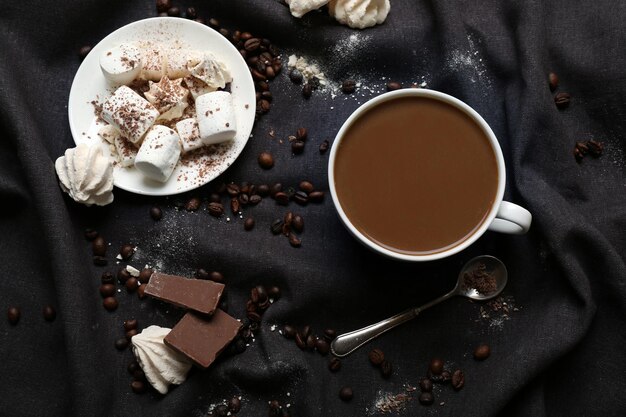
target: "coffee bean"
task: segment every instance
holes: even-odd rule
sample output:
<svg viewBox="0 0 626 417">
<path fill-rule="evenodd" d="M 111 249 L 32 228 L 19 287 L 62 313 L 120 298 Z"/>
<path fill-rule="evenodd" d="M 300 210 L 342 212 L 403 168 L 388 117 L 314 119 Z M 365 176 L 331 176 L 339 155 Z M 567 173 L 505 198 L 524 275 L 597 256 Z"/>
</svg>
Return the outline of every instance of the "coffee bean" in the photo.
<svg viewBox="0 0 626 417">
<path fill-rule="evenodd" d="M 206 21 L 202 18 L 197 18 L 193 19 L 194 21 L 203 25 L 207 24 L 206 23 Z"/>
<path fill-rule="evenodd" d="M 381 374 L 384 378 L 388 378 L 392 375 L 393 371 L 393 369 L 392 365 L 389 361 L 385 360 L 380 364 Z"/>
<path fill-rule="evenodd" d="M 120 338 L 115 341 L 115 348 L 119 350 L 123 350 L 127 348 L 129 343 L 127 338 Z"/>
<path fill-rule="evenodd" d="M 433 386 L 433 385 L 432 381 L 428 378 L 422 378 L 419 383 L 420 390 L 423 392 L 432 392 Z"/>
<path fill-rule="evenodd" d="M 353 396 L 353 391 L 351 387 L 345 386 L 340 389 L 339 394 L 340 399 L 344 401 L 348 401 L 352 400 Z"/>
<path fill-rule="evenodd" d="M 249 38 L 251 39 L 247 39 L 244 43 L 244 49 L 248 52 L 253 52 L 259 49 L 259 48 L 261 44 L 261 40 L 257 38 Z"/>
<path fill-rule="evenodd" d="M 312 191 L 308 196 L 309 201 L 315 203 L 319 203 L 323 201 L 325 193 L 322 191 Z"/>
<path fill-rule="evenodd" d="M 107 246 L 108 246 L 106 242 L 102 236 L 98 236 L 93 240 L 92 245 L 92 251 L 94 256 L 98 256 L 102 257 L 106 256 Z"/>
<path fill-rule="evenodd" d="M 240 411 L 241 407 L 241 402 L 239 398 L 238 397 L 234 397 L 230 399 L 228 404 L 228 408 L 231 413 L 237 413 Z"/>
<path fill-rule="evenodd" d="M 218 203 L 213 203 L 213 202 L 208 204 L 208 211 L 211 216 L 215 217 L 219 217 L 223 215 L 224 213 L 224 208 L 222 204 Z"/>
<path fill-rule="evenodd" d="M 272 222 L 270 229 L 272 233 L 272 234 L 277 235 L 281 233 L 282 232 L 283 224 L 284 224 L 282 220 L 281 219 L 277 219 Z"/>
<path fill-rule="evenodd" d="M 175 7 L 170 7 L 166 12 L 168 16 L 173 17 L 180 17 L 181 12 L 179 7 L 173 6 Z"/>
<path fill-rule="evenodd" d="M 289 197 L 286 193 L 282 192 L 278 192 L 274 197 L 277 204 L 286 206 L 289 202 Z"/>
<path fill-rule="evenodd" d="M 271 80 L 275 78 L 276 74 L 276 73 L 273 66 L 267 66 L 265 70 L 265 74 L 267 78 L 267 79 Z M 271 98 L 270 99 L 271 101 Z"/>
<path fill-rule="evenodd" d="M 329 342 L 333 341 L 336 337 L 336 331 L 333 329 L 332 329 L 329 328 L 324 330 L 324 336 Z"/>
<path fill-rule="evenodd" d="M 114 277 L 112 273 L 107 271 L 108 272 L 104 272 L 101 276 L 101 283 L 104 284 L 114 284 L 115 277 Z"/>
<path fill-rule="evenodd" d="M 298 347 L 303 350 L 304 350 L 307 348 L 306 337 L 304 337 L 300 334 L 302 333 L 296 333 L 295 338 L 295 342 Z"/>
<path fill-rule="evenodd" d="M 261 184 L 257 186 L 256 189 L 257 194 L 261 197 L 265 197 L 269 195 L 270 193 L 270 187 L 266 184 Z"/>
<path fill-rule="evenodd" d="M 257 106 L 257 111 L 261 113 L 262 114 L 266 114 L 271 109 L 271 105 L 269 101 L 265 99 L 262 99 L 258 101 Z"/>
<path fill-rule="evenodd" d="M 271 169 L 274 165 L 274 159 L 272 155 L 268 152 L 262 152 L 258 157 L 258 162 L 262 169 Z"/>
<path fill-rule="evenodd" d="M 238 198 L 239 201 L 241 205 L 245 206 L 246 205 L 249 203 L 249 197 L 247 194 L 241 193 Z"/>
<path fill-rule="evenodd" d="M 138 323 L 137 319 L 130 319 L 125 321 L 124 320 L 123 326 L 126 331 L 137 329 Z"/>
<path fill-rule="evenodd" d="M 102 256 L 93 256 L 92 260 L 93 260 L 94 265 L 99 266 L 106 266 L 108 262 L 106 258 Z"/>
<path fill-rule="evenodd" d="M 399 82 L 391 81 L 386 84 L 387 91 L 392 91 L 397 90 L 402 88 L 402 86 Z"/>
<path fill-rule="evenodd" d="M 311 182 L 304 180 L 300 182 L 299 185 L 300 190 L 308 194 L 309 193 L 313 191 L 314 191 L 314 186 Z"/>
<path fill-rule="evenodd" d="M 98 232 L 92 229 L 88 228 L 86 230 L 85 228 L 84 234 L 85 238 L 89 241 L 93 241 L 94 239 L 98 237 Z"/>
<path fill-rule="evenodd" d="M 485 344 L 481 344 L 474 349 L 473 355 L 476 360 L 482 360 L 480 361 L 487 359 L 490 355 L 490 348 L 489 346 Z"/>
<path fill-rule="evenodd" d="M 162 210 L 157 206 L 153 206 L 150 210 L 150 214 L 151 218 L 155 221 L 157 221 L 161 220 L 162 216 Z"/>
<path fill-rule="evenodd" d="M 131 258 L 134 253 L 134 249 L 133 245 L 127 244 L 125 244 L 121 246 L 119 253 L 123 260 L 127 261 L 127 260 Z"/>
<path fill-rule="evenodd" d="M 255 220 L 251 217 L 247 217 L 244 222 L 244 230 L 249 231 L 253 229 L 255 225 Z"/>
<path fill-rule="evenodd" d="M 198 17 L 197 10 L 193 7 L 188 7 L 186 10 L 186 17 L 189 19 L 195 19 Z"/>
<path fill-rule="evenodd" d="M 303 76 L 301 72 L 295 68 L 290 71 L 289 76 L 290 80 L 295 84 L 301 84 L 303 80 Z"/>
<path fill-rule="evenodd" d="M 226 191 L 229 196 L 233 197 L 237 197 L 240 193 L 241 192 L 240 188 L 237 184 L 231 183 L 226 186 Z"/>
<path fill-rule="evenodd" d="M 559 82 L 559 80 L 558 76 L 554 72 L 550 72 L 548 76 L 550 90 L 553 91 L 555 91 L 558 86 Z"/>
<path fill-rule="evenodd" d="M 213 271 L 209 273 L 209 279 L 215 282 L 221 283 L 225 282 L 225 280 L 224 276 L 221 272 L 217 271 Z"/>
<path fill-rule="evenodd" d="M 162 12 L 167 12 L 168 9 L 172 7 L 172 5 L 171 0 L 156 0 L 156 6 L 157 12 L 161 13 Z"/>
<path fill-rule="evenodd" d="M 143 299 L 145 296 L 145 289 L 147 284 L 140 284 L 137 290 L 138 298 Z"/>
<path fill-rule="evenodd" d="M 233 197 L 231 200 L 230 205 L 232 213 L 236 215 L 240 212 L 241 209 L 239 200 L 237 197 Z"/>
<path fill-rule="evenodd" d="M 282 191 L 282 187 L 283 188 L 281 183 L 274 183 L 270 188 L 270 194 L 274 199 L 276 195 L 276 194 Z"/>
<path fill-rule="evenodd" d="M 343 93 L 348 94 L 350 94 L 354 92 L 356 88 L 356 83 L 354 80 L 348 79 L 349 80 L 344 80 L 341 87 Z"/>
<path fill-rule="evenodd" d="M 292 152 L 295 154 L 299 154 L 303 153 L 305 145 L 304 141 L 300 140 L 296 140 L 291 143 Z"/>
<path fill-rule="evenodd" d="M 377 366 L 377 367 L 381 365 L 385 359 L 384 353 L 379 349 L 372 349 L 368 354 L 369 361 L 373 364 L 371 365 Z"/>
<path fill-rule="evenodd" d="M 116 294 L 115 293 L 115 286 L 112 284 L 102 284 L 99 289 L 100 293 L 103 298 L 111 297 Z"/>
<path fill-rule="evenodd" d="M 560 109 L 564 109 L 568 107 L 570 103 L 571 99 L 571 97 L 568 93 L 564 92 L 560 92 L 555 95 L 554 99 L 556 106 Z"/>
<path fill-rule="evenodd" d="M 200 199 L 196 197 L 192 197 L 186 202 L 185 207 L 186 210 L 192 212 L 197 211 L 200 207 L 201 203 Z"/>
<path fill-rule="evenodd" d="M 133 360 L 128 366 L 127 369 L 130 374 L 133 375 L 135 371 L 139 370 L 141 369 L 139 364 L 138 363 L 138 362 Z"/>
<path fill-rule="evenodd" d="M 301 234 L 304 228 L 304 221 L 301 215 L 295 215 L 292 222 L 291 226 L 294 231 Z"/>
<path fill-rule="evenodd" d="M 433 358 L 430 362 L 429 367 L 429 371 L 434 375 L 441 375 L 442 372 L 444 367 L 444 361 L 438 358 Z"/>
<path fill-rule="evenodd" d="M 92 48 L 90 45 L 86 45 L 84 46 L 83 46 L 79 49 L 78 54 L 81 60 L 85 58 L 88 55 Z"/>
<path fill-rule="evenodd" d="M 48 305 L 44 307 L 43 312 L 43 316 L 45 320 L 50 322 L 54 321 L 56 317 L 56 312 L 55 310 L 52 306 Z"/>
<path fill-rule="evenodd" d="M 130 341 L 132 338 L 134 336 L 138 334 L 138 330 L 136 329 L 131 329 L 125 333 L 126 338 Z"/>
<path fill-rule="evenodd" d="M 441 374 L 440 377 L 441 377 L 441 381 L 440 382 L 446 383 L 450 382 L 451 378 L 451 373 L 447 370 L 444 369 Z"/>
<path fill-rule="evenodd" d="M 318 338 L 315 342 L 315 349 L 322 355 L 326 355 L 328 354 L 330 350 L 330 346 L 328 342 L 324 339 L 322 338 Z"/>
<path fill-rule="evenodd" d="M 313 89 L 312 85 L 308 82 L 303 86 L 302 93 L 303 97 L 307 99 L 311 97 Z"/>
<path fill-rule="evenodd" d="M 117 275 L 118 281 L 122 283 L 123 284 L 125 284 L 128 279 L 132 277 L 126 268 L 120 268 L 118 271 Z"/>
<path fill-rule="evenodd" d="M 11 325 L 16 325 L 19 321 L 21 314 L 20 309 L 17 307 L 11 306 L 13 307 L 9 307 L 7 312 L 8 320 Z"/>
<path fill-rule="evenodd" d="M 316 344 L 316 340 L 317 340 L 315 336 L 311 334 L 309 334 L 306 339 L 306 344 L 308 349 L 312 350 L 315 348 Z"/>
<path fill-rule="evenodd" d="M 434 395 L 430 392 L 422 392 L 419 397 L 419 400 L 420 404 L 428 406 L 433 404 L 434 400 Z"/>
<path fill-rule="evenodd" d="M 109 311 L 113 311 L 117 309 L 118 305 L 118 302 L 115 297 L 111 296 L 104 298 L 103 303 L 104 308 Z"/>
<path fill-rule="evenodd" d="M 300 205 L 306 205 L 308 202 L 308 195 L 306 192 L 302 191 L 298 191 L 293 195 L 293 200 Z"/>
<path fill-rule="evenodd" d="M 295 137 L 296 137 L 296 139 L 304 141 L 306 140 L 308 136 L 308 132 L 306 128 L 302 127 L 301 127 L 297 129 Z"/>
<path fill-rule="evenodd" d="M 267 291 L 268 296 L 274 300 L 278 300 L 279 299 L 281 295 L 281 291 L 279 287 L 277 286 L 271 286 Z"/>
<path fill-rule="evenodd" d="M 320 154 L 324 154 L 328 151 L 329 147 L 329 141 L 327 140 L 323 140 L 319 147 L 319 152 Z"/>
<path fill-rule="evenodd" d="M 143 381 L 142 381 L 135 380 L 131 382 L 131 388 L 133 392 L 137 394 L 141 394 L 145 392 L 145 385 Z"/>
<path fill-rule="evenodd" d="M 150 268 L 143 268 L 140 273 L 138 278 L 139 282 L 143 284 L 148 283 L 150 278 L 152 275 L 154 271 Z"/>
<path fill-rule="evenodd" d="M 295 234 L 291 233 L 290 233 L 288 237 L 290 245 L 295 248 L 297 248 L 301 247 L 301 239 L 298 238 Z"/>
<path fill-rule="evenodd" d="M 139 282 L 136 277 L 131 277 L 125 282 L 125 286 L 127 290 L 128 293 L 132 293 L 136 291 L 138 287 L 139 283 Z"/>
<path fill-rule="evenodd" d="M 452 380 L 451 378 L 452 386 L 457 391 L 463 388 L 465 381 L 464 374 L 461 370 L 457 369 L 452 375 Z"/>
<path fill-rule="evenodd" d="M 328 367 L 331 372 L 338 372 L 341 368 L 341 360 L 336 357 L 332 357 L 330 361 L 329 362 Z"/>
<path fill-rule="evenodd" d="M 296 335 L 297 331 L 295 327 L 290 325 L 284 325 L 282 331 L 283 336 L 288 339 L 293 339 Z"/>
</svg>

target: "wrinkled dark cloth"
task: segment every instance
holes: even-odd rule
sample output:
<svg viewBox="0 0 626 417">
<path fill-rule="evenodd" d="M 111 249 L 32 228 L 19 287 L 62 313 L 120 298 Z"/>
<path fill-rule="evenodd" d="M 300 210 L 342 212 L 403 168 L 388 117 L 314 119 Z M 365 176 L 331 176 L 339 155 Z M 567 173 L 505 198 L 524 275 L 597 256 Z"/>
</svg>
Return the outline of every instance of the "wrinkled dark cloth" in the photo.
<svg viewBox="0 0 626 417">
<path fill-rule="evenodd" d="M 392 261 L 369 251 L 350 236 L 335 213 L 329 194 L 321 205 L 291 206 L 307 222 L 299 250 L 269 232 L 269 223 L 286 212 L 269 199 L 244 212 L 256 219 L 256 229 L 244 233 L 241 218 L 215 220 L 205 209 L 195 213 L 175 210 L 175 202 L 188 196 L 157 198 L 134 195 L 115 188 L 115 203 L 103 208 L 79 206 L 60 191 L 53 163 L 72 143 L 66 107 L 73 77 L 80 64 L 77 51 L 127 23 L 157 15 L 153 1 L 90 1 L 3 2 L 0 13 L 0 311 L 17 304 L 23 314 L 17 326 L 0 319 L 0 416 L 204 416 L 213 405 L 238 394 L 242 397 L 240 416 L 268 415 L 267 400 L 278 399 L 295 416 L 360 416 L 381 414 L 375 403 L 387 393 L 395 395 L 418 383 L 432 357 L 442 357 L 450 370 L 463 369 L 467 381 L 461 392 L 444 385 L 435 389 L 435 404 L 426 410 L 412 391 L 401 415 L 530 416 L 619 416 L 626 407 L 626 282 L 626 195 L 625 190 L 626 66 L 626 3 L 610 1 L 501 2 L 392 0 L 392 10 L 384 25 L 359 32 L 338 24 L 323 10 L 296 20 L 278 0 L 218 0 L 175 5 L 196 7 L 202 18 L 217 17 L 225 28 L 247 30 L 271 40 L 287 57 L 291 52 L 319 62 L 327 77 L 336 82 L 350 77 L 362 82 L 355 97 L 316 92 L 306 101 L 284 72 L 270 85 L 274 98 L 271 111 L 256 122 L 253 135 L 238 160 L 216 181 L 296 184 L 304 178 L 327 191 L 327 157 L 316 150 L 323 139 L 331 140 L 347 116 L 363 101 L 383 91 L 386 80 L 419 84 L 454 95 L 474 107 L 489 123 L 499 139 L 507 164 L 506 198 L 531 210 L 534 224 L 526 236 L 486 234 L 470 248 L 446 260 L 416 264 Z M 190 276 L 198 268 L 221 271 L 226 277 L 229 314 L 242 319 L 250 289 L 257 284 L 280 286 L 284 295 L 265 313 L 260 331 L 244 353 L 221 358 L 206 371 L 193 370 L 186 382 L 163 397 L 152 390 L 143 395 L 132 394 L 127 366 L 132 359 L 131 350 L 117 351 L 113 342 L 124 335 L 122 321 L 137 317 L 141 329 L 150 325 L 174 326 L 181 311 L 122 291 L 116 295 L 121 305 L 114 313 L 104 311 L 98 290 L 101 272 L 118 269 L 114 257 L 121 243 L 137 244 L 132 266 L 155 265 L 165 272 Z M 328 372 L 328 357 L 302 351 L 270 326 L 310 324 L 318 335 L 327 327 L 347 332 L 425 302 L 450 290 L 463 263 L 478 254 L 494 254 L 506 263 L 511 278 L 503 296 L 513 306 L 508 317 L 482 304 L 489 317 L 481 317 L 481 305 L 456 298 L 425 312 L 415 320 L 392 331 L 344 360 L 339 373 Z M 82 237 L 85 227 L 94 228 L 111 243 L 107 268 L 92 265 L 90 244 Z M 575 141 L 591 139 L 605 143 L 604 155 L 577 163 L 572 154 Z M 393 366 L 393 376 L 386 381 L 367 361 L 367 351 L 374 346 L 382 349 Z M 561 76 L 559 90 L 572 94 L 571 107 L 558 111 L 546 78 L 551 70 Z M 301 126 L 310 130 L 304 155 L 294 157 L 285 138 Z M 472 349 L 482 342 L 491 345 L 492 357 L 481 363 L 472 358 Z M 261 171 L 256 156 L 265 149 L 275 154 L 275 168 Z M 341 386 L 352 386 L 355 399 L 345 404 L 337 396 Z M 43 321 L 42 308 L 49 303 L 59 312 L 54 322 Z M 164 208 L 164 219 L 155 223 L 147 213 L 154 203 Z M 376 201 L 375 191 L 371 197 L 386 215 L 392 215 L 395 202 Z M 209 196 L 208 185 L 188 195 Z"/>
</svg>

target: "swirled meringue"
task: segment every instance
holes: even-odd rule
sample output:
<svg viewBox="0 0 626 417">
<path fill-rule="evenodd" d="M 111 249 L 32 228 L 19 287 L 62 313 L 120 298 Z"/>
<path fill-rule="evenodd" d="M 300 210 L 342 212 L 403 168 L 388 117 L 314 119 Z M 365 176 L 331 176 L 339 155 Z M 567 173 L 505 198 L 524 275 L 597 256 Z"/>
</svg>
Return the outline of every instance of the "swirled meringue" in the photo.
<svg viewBox="0 0 626 417">
<path fill-rule="evenodd" d="M 171 329 L 153 325 L 146 328 L 140 333 L 132 337 L 131 341 L 133 351 L 138 362 L 145 374 L 146 378 L 155 389 L 162 394 L 166 394 L 171 384 L 178 385 L 182 383 L 186 380 L 186 376 L 192 365 L 185 357 L 166 346 L 163 341 L 164 337 L 171 331 Z"/>
<path fill-rule="evenodd" d="M 388 15 L 390 8 L 390 0 L 331 0 L 328 4 L 330 15 L 334 17 L 339 23 L 347 25 L 352 28 L 362 29 L 383 23 Z"/>
<path fill-rule="evenodd" d="M 113 202 L 113 165 L 111 159 L 107 156 L 103 155 L 101 147 L 97 145 L 80 144 L 74 148 L 67 149 L 64 155 L 58 158 L 55 163 L 55 169 L 60 180 L 60 187 L 75 201 L 89 206 L 93 204 L 102 206 Z"/>
</svg>

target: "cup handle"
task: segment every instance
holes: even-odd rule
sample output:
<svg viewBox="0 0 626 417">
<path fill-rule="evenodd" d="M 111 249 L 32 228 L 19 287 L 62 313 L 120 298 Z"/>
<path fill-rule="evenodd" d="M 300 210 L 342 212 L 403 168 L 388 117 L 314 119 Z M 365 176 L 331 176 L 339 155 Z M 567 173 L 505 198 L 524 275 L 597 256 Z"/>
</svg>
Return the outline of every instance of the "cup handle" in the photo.
<svg viewBox="0 0 626 417">
<path fill-rule="evenodd" d="M 503 233 L 514 234 L 525 234 L 529 230 L 532 220 L 532 216 L 530 212 L 524 208 L 520 206 L 506 201 L 502 201 L 495 218 L 489 228 L 489 230 Z"/>
</svg>

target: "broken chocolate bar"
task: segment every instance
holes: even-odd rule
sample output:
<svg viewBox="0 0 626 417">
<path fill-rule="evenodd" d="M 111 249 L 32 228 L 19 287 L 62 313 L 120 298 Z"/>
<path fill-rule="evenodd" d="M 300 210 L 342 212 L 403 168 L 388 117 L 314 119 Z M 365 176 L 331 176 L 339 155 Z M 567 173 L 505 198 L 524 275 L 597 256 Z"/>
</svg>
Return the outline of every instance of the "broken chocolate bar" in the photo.
<svg viewBox="0 0 626 417">
<path fill-rule="evenodd" d="M 235 319 L 220 309 L 216 309 L 214 315 L 209 319 L 205 319 L 191 312 L 189 312 L 179 321 L 164 339 L 164 343 L 173 349 L 184 355 L 200 367 L 207 368 L 217 357 L 226 346 L 237 336 L 238 332 L 242 325 L 239 321 Z"/>
<path fill-rule="evenodd" d="M 210 315 L 214 313 L 224 289 L 224 284 L 214 282 L 207 280 L 191 279 L 183 277 L 154 272 L 145 288 L 145 294 L 174 305 Z"/>
</svg>

